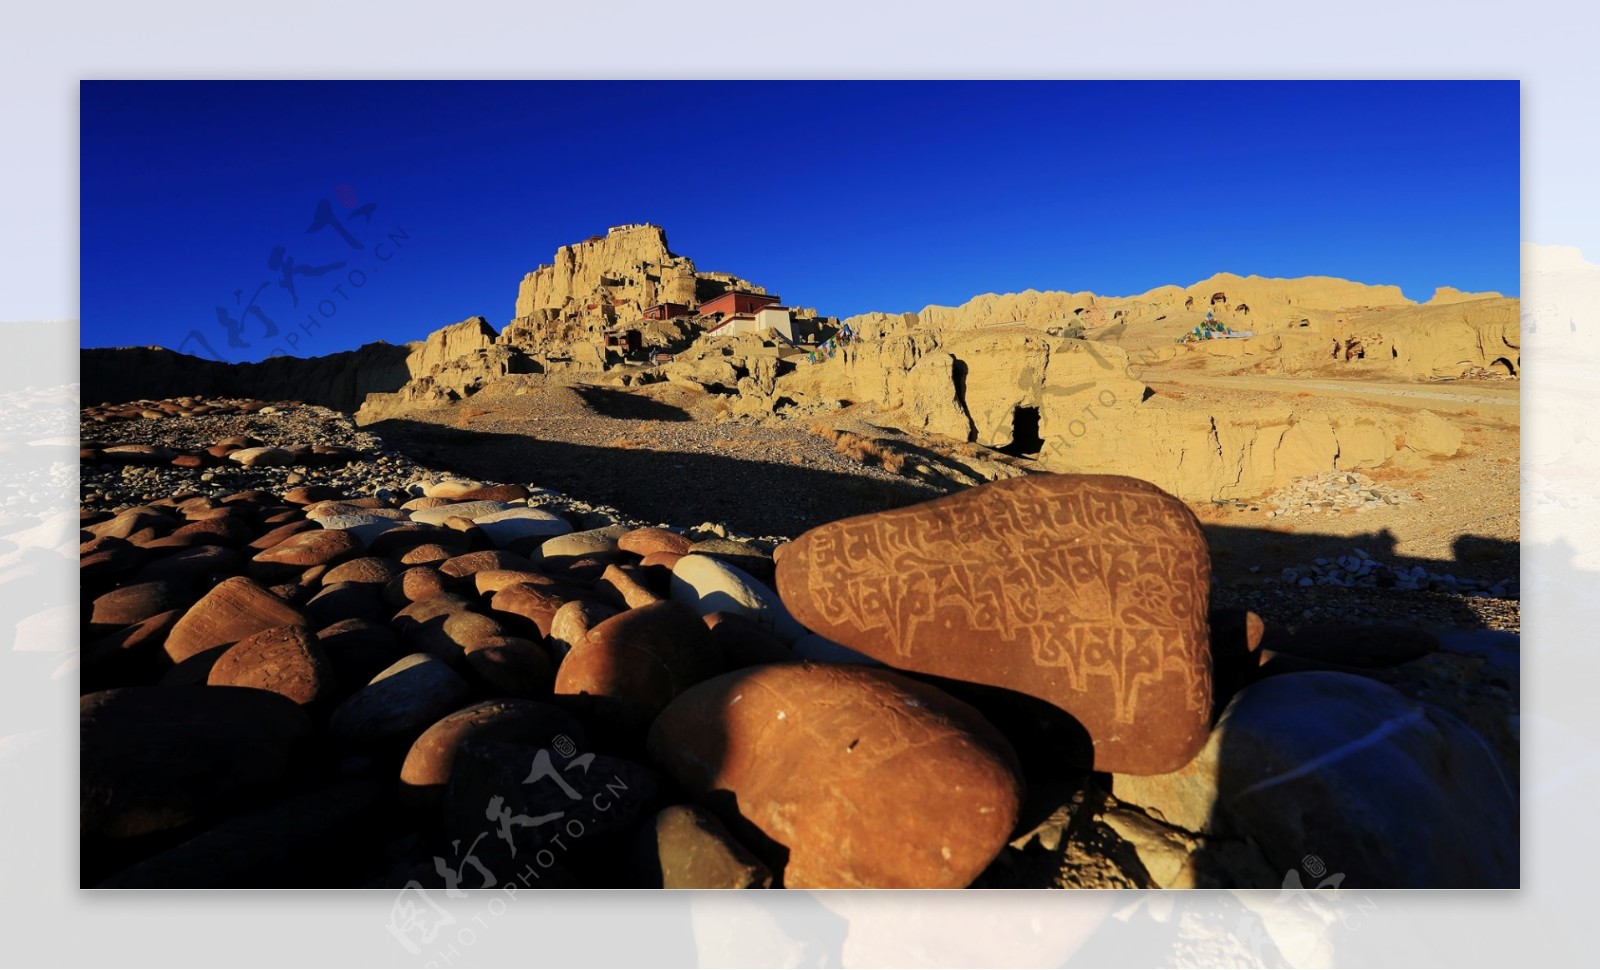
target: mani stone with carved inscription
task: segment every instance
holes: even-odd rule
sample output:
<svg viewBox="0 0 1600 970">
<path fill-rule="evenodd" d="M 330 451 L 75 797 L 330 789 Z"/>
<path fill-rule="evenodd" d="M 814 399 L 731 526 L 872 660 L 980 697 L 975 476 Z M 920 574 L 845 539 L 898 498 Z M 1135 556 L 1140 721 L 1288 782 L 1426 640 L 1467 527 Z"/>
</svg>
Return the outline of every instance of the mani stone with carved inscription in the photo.
<svg viewBox="0 0 1600 970">
<path fill-rule="evenodd" d="M 1034 475 L 992 483 L 914 506 L 841 520 L 809 531 L 779 551 L 776 580 L 782 600 L 800 622 L 823 636 L 903 670 L 1013 690 L 1051 703 L 1081 722 L 1094 746 L 1094 770 L 1154 775 L 1182 768 L 1205 743 L 1211 720 L 1211 662 L 1207 625 L 1209 553 L 1197 519 L 1182 502 L 1147 482 L 1122 476 Z"/>
</svg>

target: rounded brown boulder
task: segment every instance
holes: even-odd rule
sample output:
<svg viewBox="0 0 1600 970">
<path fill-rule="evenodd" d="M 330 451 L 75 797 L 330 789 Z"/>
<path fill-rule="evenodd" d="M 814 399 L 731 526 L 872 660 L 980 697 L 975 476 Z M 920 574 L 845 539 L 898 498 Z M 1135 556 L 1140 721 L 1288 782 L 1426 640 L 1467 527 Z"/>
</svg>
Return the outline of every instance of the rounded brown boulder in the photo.
<svg viewBox="0 0 1600 970">
<path fill-rule="evenodd" d="M 896 668 L 1021 692 L 1047 702 L 1079 720 L 1093 742 L 1094 770 L 1157 775 L 1182 767 L 1201 749 L 1211 729 L 1212 663 L 1207 621 L 1210 568 L 1208 546 L 1196 518 L 1184 503 L 1148 482 L 1123 476 L 1038 474 L 994 482 L 920 504 L 836 521 L 809 531 L 785 547 L 775 569 L 778 592 L 795 619 L 817 634 Z"/>
<path fill-rule="evenodd" d="M 302 613 L 248 577 L 232 577 L 221 582 L 185 612 L 174 626 L 166 641 L 166 652 L 177 663 L 211 649 L 231 645 L 259 631 L 282 626 L 306 625 L 306 618 Z"/>
<path fill-rule="evenodd" d="M 722 817 L 739 841 L 763 857 L 789 888 L 960 888 L 969 885 L 1009 842 L 1024 792 L 1015 755 L 1005 738 L 973 708 L 928 685 L 885 670 L 858 666 L 780 664 L 735 671 L 692 687 L 667 706 L 648 732 L 651 758 Z"/>
<path fill-rule="evenodd" d="M 208 685 L 247 687 L 269 691 L 283 696 L 302 706 L 309 706 L 327 699 L 336 688 L 334 671 L 306 627 L 285 626 L 259 632 L 241 641 L 223 652 L 211 669 L 207 678 Z"/>
<path fill-rule="evenodd" d="M 278 580 L 296 576 L 308 567 L 335 564 L 360 555 L 362 548 L 360 541 L 354 534 L 341 530 L 323 529 L 298 533 L 279 544 L 256 555 L 252 561 L 251 572 L 262 579 Z"/>
<path fill-rule="evenodd" d="M 520 629 L 529 636 L 536 635 L 542 637 L 549 635 L 554 615 L 566 601 L 564 597 L 551 592 L 546 588 L 523 583 L 518 583 L 501 589 L 492 596 L 490 603 L 491 610 L 514 627 Z"/>
<path fill-rule="evenodd" d="M 625 739 L 640 734 L 671 700 L 695 684 L 721 672 L 721 659 L 702 620 L 691 610 L 677 603 L 664 602 L 628 610 L 598 624 L 565 656 L 557 672 L 555 692 L 572 710 L 593 715 L 583 719 L 598 730 L 602 723 L 614 736 Z"/>
<path fill-rule="evenodd" d="M 687 554 L 694 542 L 687 537 L 669 530 L 655 527 L 644 527 L 629 531 L 618 538 L 617 546 L 620 550 L 644 557 L 657 553 Z"/>
<path fill-rule="evenodd" d="M 140 623 L 156 615 L 186 606 L 192 600 L 181 583 L 169 581 L 152 581 L 126 586 L 101 595 L 94 600 L 90 620 L 90 632 L 103 633 Z"/>
</svg>

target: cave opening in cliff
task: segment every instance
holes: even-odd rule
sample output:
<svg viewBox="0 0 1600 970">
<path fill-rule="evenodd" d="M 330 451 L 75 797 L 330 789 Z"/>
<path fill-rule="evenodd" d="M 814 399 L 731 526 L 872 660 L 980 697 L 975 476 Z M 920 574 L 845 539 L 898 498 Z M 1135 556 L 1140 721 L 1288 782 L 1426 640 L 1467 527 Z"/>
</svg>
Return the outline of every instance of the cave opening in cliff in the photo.
<svg viewBox="0 0 1600 970">
<path fill-rule="evenodd" d="M 1490 366 L 1490 370 L 1500 373 L 1506 376 L 1516 376 L 1516 368 L 1509 359 L 1502 357 L 1494 360 Z"/>
<path fill-rule="evenodd" d="M 1039 433 L 1040 418 L 1038 407 L 1016 406 L 1013 411 L 1012 420 L 1012 439 L 1011 443 L 999 449 L 1003 453 L 1017 457 L 1030 457 L 1038 455 L 1043 450 L 1044 442 Z"/>
</svg>

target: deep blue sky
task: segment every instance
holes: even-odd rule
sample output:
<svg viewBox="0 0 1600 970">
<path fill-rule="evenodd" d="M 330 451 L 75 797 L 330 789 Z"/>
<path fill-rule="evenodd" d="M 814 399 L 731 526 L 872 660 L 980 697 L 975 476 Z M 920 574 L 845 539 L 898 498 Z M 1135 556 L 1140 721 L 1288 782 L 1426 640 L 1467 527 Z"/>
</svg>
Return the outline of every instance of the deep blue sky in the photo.
<svg viewBox="0 0 1600 970">
<path fill-rule="evenodd" d="M 1127 296 L 1166 283 L 1188 284 L 1220 271 L 1272 276 L 1327 275 L 1400 286 L 1411 299 L 1427 299 L 1437 286 L 1519 293 L 1519 92 L 1517 83 L 546 83 L 84 82 L 81 91 L 81 316 L 83 345 L 180 344 L 194 330 L 220 357 L 257 360 L 276 348 L 318 355 L 380 339 L 399 343 L 476 314 L 500 328 L 511 319 L 518 280 L 557 249 L 618 223 L 649 221 L 665 226 L 672 248 L 702 269 L 735 272 L 780 293 L 786 302 L 835 315 L 960 303 L 979 293 L 1058 288 Z M 285 332 L 330 299 L 334 315 L 295 348 L 241 311 L 261 284 L 257 307 Z M 347 265 L 320 277 L 296 276 L 297 309 L 267 261 L 280 244 L 300 266 Z M 321 199 L 364 247 L 353 251 L 331 228 L 305 233 Z M 244 348 L 230 347 L 216 307 L 243 321 Z M 332 290 L 353 269 L 367 274 L 365 286 Z M 350 216 L 371 202 L 371 224 Z M 407 237 L 376 245 L 397 228 Z"/>
</svg>

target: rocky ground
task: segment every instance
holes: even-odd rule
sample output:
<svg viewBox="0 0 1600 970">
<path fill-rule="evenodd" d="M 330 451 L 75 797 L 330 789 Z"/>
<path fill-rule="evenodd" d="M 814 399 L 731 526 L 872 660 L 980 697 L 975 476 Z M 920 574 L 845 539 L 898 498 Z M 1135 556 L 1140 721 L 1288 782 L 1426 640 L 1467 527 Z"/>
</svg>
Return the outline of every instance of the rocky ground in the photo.
<svg viewBox="0 0 1600 970">
<path fill-rule="evenodd" d="M 1456 578 L 1384 557 L 1393 547 L 1328 549 L 1279 539 L 1296 567 L 1224 557 L 1208 607 L 1220 723 L 1184 769 L 1148 777 L 1074 769 L 1061 756 L 1064 725 L 1030 720 L 1007 701 L 835 661 L 867 659 L 798 625 L 772 559 L 782 542 L 842 516 L 897 509 L 951 490 L 852 456 L 824 435 L 718 422 L 687 404 L 610 390 L 561 388 L 506 396 L 358 429 L 340 413 L 297 404 L 189 399 L 84 409 L 81 431 L 84 885 L 359 885 L 423 891 L 506 882 L 579 886 L 941 885 L 1020 886 L 1282 886 L 1313 848 L 1354 885 L 1515 885 L 1518 658 L 1514 576 Z M 932 738 L 869 801 L 883 813 L 842 822 L 830 815 L 861 785 L 907 730 Z M 1424 833 L 1466 802 L 1480 807 L 1449 820 L 1451 851 L 1373 858 L 1371 845 L 1427 843 Z M 714 794 L 728 784 L 740 797 L 783 796 L 797 815 L 743 820 Z M 974 825 L 951 794 L 951 770 L 968 772 Z M 1352 744 L 1377 745 L 1365 756 L 1322 765 L 1316 754 Z M 1247 784 L 1248 768 L 1302 765 L 1307 771 Z M 836 753 L 810 748 L 839 730 L 853 735 Z M 794 718 L 800 734 L 768 736 L 770 724 Z M 1345 806 L 1338 815 L 1305 814 L 1319 800 Z M 1414 725 L 1381 742 L 1372 732 L 1389 723 Z M 1011 804 L 1000 826 L 980 806 Z M 838 850 L 845 823 L 857 848 Z M 1228 530 L 1207 519 L 1207 542 Z M 894 725 L 872 711 L 906 711 Z"/>
</svg>

